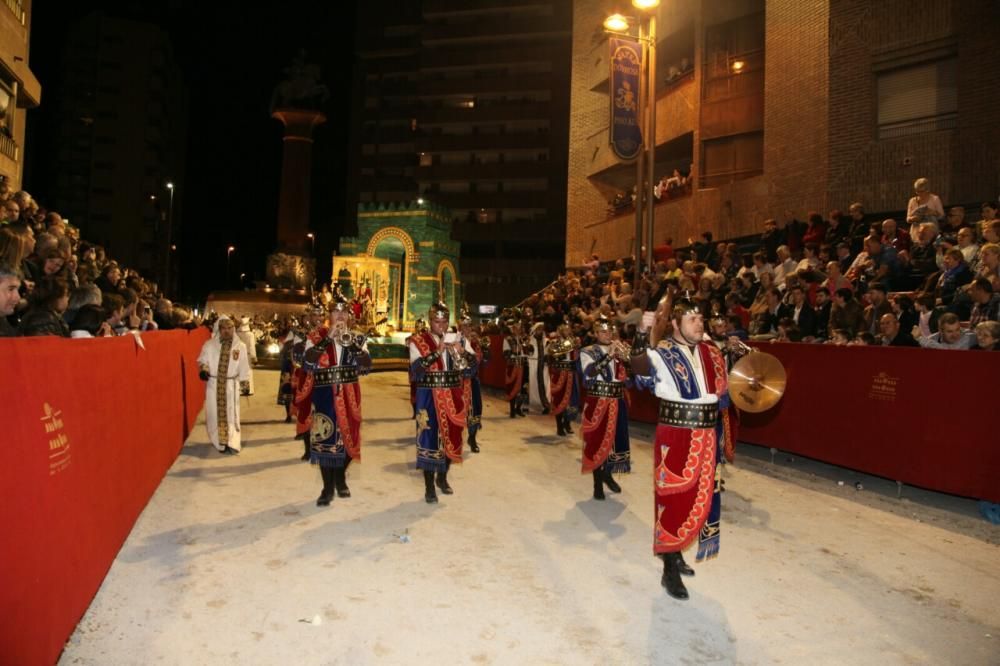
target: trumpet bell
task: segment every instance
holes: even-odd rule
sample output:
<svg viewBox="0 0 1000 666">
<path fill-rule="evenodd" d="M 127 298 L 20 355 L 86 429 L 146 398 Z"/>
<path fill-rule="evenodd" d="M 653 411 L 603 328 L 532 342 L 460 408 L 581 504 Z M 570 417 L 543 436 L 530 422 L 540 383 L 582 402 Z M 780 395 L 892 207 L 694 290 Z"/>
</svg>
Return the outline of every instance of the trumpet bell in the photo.
<svg viewBox="0 0 1000 666">
<path fill-rule="evenodd" d="M 730 399 L 740 410 L 752 413 L 758 413 L 766 411 L 778 403 L 784 394 L 787 380 L 785 369 L 779 360 L 771 354 L 757 351 L 748 354 L 735 363 L 728 377 Z"/>
</svg>

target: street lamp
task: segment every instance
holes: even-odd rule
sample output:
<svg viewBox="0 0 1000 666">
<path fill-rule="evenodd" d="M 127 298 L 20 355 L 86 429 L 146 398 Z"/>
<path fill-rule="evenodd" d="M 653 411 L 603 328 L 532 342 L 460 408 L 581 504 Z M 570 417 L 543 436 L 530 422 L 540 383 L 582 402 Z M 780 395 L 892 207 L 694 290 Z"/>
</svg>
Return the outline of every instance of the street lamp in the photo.
<svg viewBox="0 0 1000 666">
<path fill-rule="evenodd" d="M 231 265 L 231 257 L 232 253 L 236 250 L 235 246 L 231 245 L 227 247 L 227 267 L 225 283 L 228 289 L 228 282 L 230 273 Z"/>
<path fill-rule="evenodd" d="M 164 293 L 171 293 L 171 273 L 172 261 L 170 255 L 170 249 L 173 248 L 172 236 L 173 228 L 173 207 L 175 188 L 173 181 L 166 181 L 165 186 L 169 193 L 166 247 L 168 249 L 165 253 L 164 284 Z M 154 195 L 151 199 L 156 200 Z"/>
<path fill-rule="evenodd" d="M 306 234 L 306 237 L 310 240 L 311 246 L 311 254 L 315 256 L 315 234 L 311 232 Z"/>
<path fill-rule="evenodd" d="M 655 167 L 656 121 L 656 12 L 661 0 L 632 0 L 632 5 L 643 13 L 638 17 L 627 17 L 620 14 L 613 14 L 604 21 L 604 27 L 607 31 L 636 38 L 642 46 L 643 52 L 645 94 L 639 96 L 642 102 L 640 125 L 643 129 L 643 149 L 636 161 L 636 205 L 635 256 L 633 288 L 637 288 L 641 277 L 643 226 L 644 212 L 647 219 L 646 252 L 646 265 L 651 269 L 653 254 L 654 207 L 652 200 L 652 182 Z M 630 29 L 634 23 L 639 33 L 632 36 Z M 645 181 L 648 176 L 649 183 L 647 188 Z"/>
</svg>

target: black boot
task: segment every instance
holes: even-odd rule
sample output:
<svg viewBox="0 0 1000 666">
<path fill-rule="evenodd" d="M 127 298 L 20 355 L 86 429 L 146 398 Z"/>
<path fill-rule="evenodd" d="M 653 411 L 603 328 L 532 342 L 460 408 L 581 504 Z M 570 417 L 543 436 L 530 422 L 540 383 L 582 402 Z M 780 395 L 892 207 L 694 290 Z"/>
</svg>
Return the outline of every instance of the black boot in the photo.
<svg viewBox="0 0 1000 666">
<path fill-rule="evenodd" d="M 468 442 L 472 453 L 480 453 L 480 448 L 476 440 L 477 431 L 470 431 Z"/>
<path fill-rule="evenodd" d="M 565 428 L 562 414 L 558 414 L 555 416 L 557 427 L 557 436 L 564 436 L 567 434 Z"/>
<path fill-rule="evenodd" d="M 519 415 L 519 411 L 516 407 L 516 398 L 509 402 L 510 408 L 510 418 L 515 418 L 516 415 Z"/>
<path fill-rule="evenodd" d="M 449 468 L 450 470 L 451 462 L 449 458 L 446 462 L 446 471 L 437 473 L 437 485 L 441 490 L 443 494 L 450 495 L 454 493 L 447 480 L 447 475 Z"/>
<path fill-rule="evenodd" d="M 593 496 L 595 500 L 605 500 L 605 496 L 603 486 L 603 475 L 601 470 L 593 470 L 593 479 L 594 485 Z"/>
<path fill-rule="evenodd" d="M 303 437 L 304 447 L 304 452 L 300 459 L 302 461 L 309 461 L 311 458 L 311 440 L 310 433 L 306 432 Z"/>
<path fill-rule="evenodd" d="M 608 489 L 617 494 L 622 492 L 621 486 L 615 481 L 610 470 L 603 466 L 604 481 L 608 488 Z"/>
<path fill-rule="evenodd" d="M 291 423 L 292 419 L 291 414 L 291 407 L 289 403 L 286 403 L 285 406 L 286 414 L 285 423 Z"/>
<path fill-rule="evenodd" d="M 346 483 L 346 464 L 345 467 L 339 468 L 334 468 L 334 479 L 337 496 L 343 498 L 349 498 L 351 495 L 350 490 Z"/>
<path fill-rule="evenodd" d="M 321 493 L 316 502 L 316 506 L 326 506 L 330 505 L 334 497 L 335 484 L 334 469 L 328 467 L 320 466 L 320 470 L 323 483 L 323 488 Z"/>
<path fill-rule="evenodd" d="M 424 470 L 425 490 L 425 500 L 428 504 L 437 503 L 438 500 L 434 486 L 434 472 L 429 470 Z"/>
<path fill-rule="evenodd" d="M 669 595 L 680 600 L 685 600 L 689 598 L 688 591 L 681 580 L 679 570 L 677 564 L 679 557 L 679 553 L 666 553 L 662 555 L 664 562 L 664 571 L 661 579 L 661 583 Z"/>
<path fill-rule="evenodd" d="M 569 416 L 564 412 L 564 428 L 567 435 L 571 435 L 575 433 L 571 427 L 571 420 Z"/>
<path fill-rule="evenodd" d="M 695 576 L 695 570 L 687 564 L 683 558 L 682 552 L 676 553 L 677 566 L 679 574 L 686 576 Z"/>
</svg>

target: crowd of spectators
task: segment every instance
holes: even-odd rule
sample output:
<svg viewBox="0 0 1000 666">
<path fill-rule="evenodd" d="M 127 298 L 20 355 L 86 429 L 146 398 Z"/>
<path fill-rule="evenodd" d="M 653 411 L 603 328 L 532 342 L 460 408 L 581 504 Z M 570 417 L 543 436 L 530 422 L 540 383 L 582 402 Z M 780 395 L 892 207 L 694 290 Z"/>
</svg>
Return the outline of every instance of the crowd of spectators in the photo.
<svg viewBox="0 0 1000 666">
<path fill-rule="evenodd" d="M 802 222 L 790 212 L 764 222 L 759 239 L 748 245 L 714 241 L 710 231 L 683 249 L 674 249 L 672 239 L 653 249 L 654 266 L 640 266 L 641 279 L 636 283 L 631 257 L 604 264 L 596 254 L 579 269 L 569 270 L 546 288 L 526 299 L 520 306 L 551 331 L 566 320 L 586 342 L 592 321 L 602 315 L 618 319 L 626 339 L 644 311 L 654 309 L 663 297 L 681 290 L 700 302 L 713 337 L 847 345 L 915 346 L 951 349 L 1000 349 L 1000 224 L 995 200 L 981 204 L 981 219 L 969 219 L 961 205 L 945 209 L 924 178 L 916 181 L 905 219 L 871 219 L 860 202 L 851 204 L 846 215 L 834 209 L 825 216 L 811 211 Z"/>
<path fill-rule="evenodd" d="M 663 174 L 655 182 L 652 192 L 654 203 L 667 201 L 691 194 L 693 181 L 693 164 L 686 170 L 676 168 L 672 169 L 669 175 Z M 610 218 L 634 210 L 637 193 L 634 186 L 631 193 L 619 192 L 608 202 L 607 213 Z"/>
<path fill-rule="evenodd" d="M 0 182 L 0 337 L 49 335 L 77 338 L 114 336 L 136 331 L 195 327 L 199 323 L 187 308 L 176 306 L 161 294 L 156 283 L 143 278 L 137 271 L 121 265 L 107 254 L 103 247 L 81 240 L 78 228 L 67 223 L 58 213 L 41 208 L 27 191 L 10 192 L 5 182 Z"/>
</svg>

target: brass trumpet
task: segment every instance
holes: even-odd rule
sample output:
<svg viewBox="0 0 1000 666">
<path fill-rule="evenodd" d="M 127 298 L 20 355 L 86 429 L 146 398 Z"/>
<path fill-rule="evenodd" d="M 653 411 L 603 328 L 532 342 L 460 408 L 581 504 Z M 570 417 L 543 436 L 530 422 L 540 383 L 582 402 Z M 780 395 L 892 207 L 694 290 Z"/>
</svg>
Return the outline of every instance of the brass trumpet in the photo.
<svg viewBox="0 0 1000 666">
<path fill-rule="evenodd" d="M 365 334 L 359 331 L 344 330 L 337 335 L 336 342 L 343 347 L 355 347 L 359 349 L 363 346 L 368 337 Z"/>
<path fill-rule="evenodd" d="M 610 355 L 613 356 L 622 362 L 630 362 L 631 356 L 631 346 L 617 339 L 612 341 L 611 344 Z"/>
</svg>

